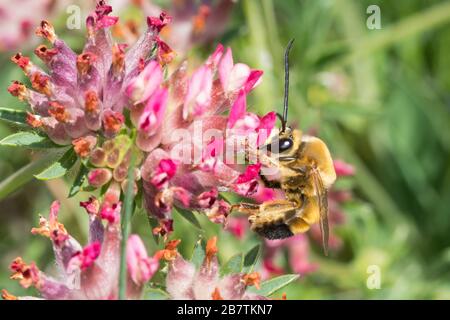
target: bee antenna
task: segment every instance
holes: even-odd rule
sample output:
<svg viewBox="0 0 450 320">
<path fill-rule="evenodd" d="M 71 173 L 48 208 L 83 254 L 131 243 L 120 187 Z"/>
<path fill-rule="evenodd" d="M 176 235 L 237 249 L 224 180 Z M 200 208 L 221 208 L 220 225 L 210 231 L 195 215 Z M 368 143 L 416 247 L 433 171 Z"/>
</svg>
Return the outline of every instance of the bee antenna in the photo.
<svg viewBox="0 0 450 320">
<path fill-rule="evenodd" d="M 286 48 L 285 53 L 284 59 L 285 71 L 285 78 L 284 99 L 284 108 L 283 112 L 282 131 L 284 132 L 286 128 L 287 119 L 288 111 L 289 86 L 289 53 L 292 47 L 293 43 L 295 39 L 293 37 L 289 42 Z"/>
</svg>

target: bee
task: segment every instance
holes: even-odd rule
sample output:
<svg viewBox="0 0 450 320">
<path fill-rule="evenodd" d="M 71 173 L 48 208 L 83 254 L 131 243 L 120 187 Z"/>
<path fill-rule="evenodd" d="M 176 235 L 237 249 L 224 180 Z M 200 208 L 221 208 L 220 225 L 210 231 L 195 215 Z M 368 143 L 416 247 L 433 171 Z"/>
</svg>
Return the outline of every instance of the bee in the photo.
<svg viewBox="0 0 450 320">
<path fill-rule="evenodd" d="M 241 203 L 233 206 L 232 209 L 249 215 L 250 228 L 260 235 L 268 239 L 281 239 L 290 237 L 294 235 L 308 231 L 312 225 L 319 223 L 322 235 L 322 242 L 324 253 L 328 256 L 328 240 L 329 236 L 328 213 L 328 191 L 335 181 L 336 177 L 333 162 L 328 147 L 323 141 L 316 137 L 304 134 L 299 130 L 287 127 L 288 98 L 289 90 L 289 52 L 293 43 L 293 38 L 287 46 L 284 59 L 285 63 L 285 86 L 283 115 L 278 115 L 281 121 L 281 130 L 264 145 L 257 150 L 260 161 L 265 165 L 277 167 L 278 172 L 277 179 L 271 179 L 260 172 L 260 177 L 265 186 L 269 188 L 281 189 L 285 195 L 285 199 L 264 202 L 263 204 Z"/>
</svg>

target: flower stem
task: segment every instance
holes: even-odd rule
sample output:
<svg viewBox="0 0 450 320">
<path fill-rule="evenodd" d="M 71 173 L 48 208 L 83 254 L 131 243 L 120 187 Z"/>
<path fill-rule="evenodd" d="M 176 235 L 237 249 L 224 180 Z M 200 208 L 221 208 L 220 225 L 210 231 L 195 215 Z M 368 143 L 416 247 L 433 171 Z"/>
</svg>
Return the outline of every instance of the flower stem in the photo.
<svg viewBox="0 0 450 320">
<path fill-rule="evenodd" d="M 128 182 L 125 194 L 124 200 L 124 204 L 121 215 L 122 217 L 121 223 L 122 235 L 120 251 L 120 260 L 119 283 L 119 300 L 126 300 L 127 273 L 126 255 L 127 241 L 129 236 L 130 230 L 129 226 L 132 214 L 133 209 L 134 193 L 134 172 L 135 156 L 134 152 L 131 152 L 131 157 L 129 166 L 128 171 Z"/>
</svg>

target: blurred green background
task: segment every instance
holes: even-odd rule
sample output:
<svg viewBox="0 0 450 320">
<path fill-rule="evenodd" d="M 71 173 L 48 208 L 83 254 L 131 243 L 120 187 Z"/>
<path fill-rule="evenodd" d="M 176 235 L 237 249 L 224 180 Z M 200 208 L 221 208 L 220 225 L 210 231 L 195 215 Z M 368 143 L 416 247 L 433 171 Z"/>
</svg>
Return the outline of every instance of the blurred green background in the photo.
<svg viewBox="0 0 450 320">
<path fill-rule="evenodd" d="M 249 105 L 252 111 L 260 113 L 281 109 L 283 90 L 283 49 L 291 37 L 296 39 L 291 55 L 291 81 L 289 121 L 305 130 L 313 130 L 330 146 L 333 156 L 355 165 L 356 175 L 338 182 L 337 188 L 352 188 L 355 197 L 344 205 L 346 222 L 335 230 L 343 242 L 342 248 L 328 257 L 324 257 L 320 248 L 315 246 L 310 260 L 319 264 L 319 268 L 283 290 L 289 299 L 450 299 L 450 1 L 303 0 L 240 0 L 235 6 L 225 32 L 213 42 L 196 46 L 189 54 L 190 59 L 202 61 L 219 41 L 232 48 L 235 60 L 265 71 L 263 83 L 251 94 Z M 0 287 L 17 294 L 26 292 L 10 279 L 8 267 L 11 260 L 20 254 L 27 261 L 34 260 L 43 270 L 53 268 L 50 242 L 29 233 L 31 227 L 37 225 L 39 213 L 46 214 L 52 200 L 57 198 L 63 201 L 62 221 L 73 235 L 82 241 L 86 241 L 87 217 L 77 205 L 84 195 L 69 200 L 65 199 L 71 177 L 61 180 L 46 183 L 33 181 L 0 202 Z M 199 235 L 206 237 L 218 234 L 221 260 L 253 247 L 260 239 L 249 233 L 241 241 L 201 217 L 202 230 L 197 230 L 175 213 L 175 236 L 183 239 L 181 252 L 189 254 Z M 24 104 L 9 96 L 6 90 L 11 80 L 23 78 L 21 71 L 8 61 L 13 52 L 0 53 L 0 104 L 4 107 L 26 108 Z M 29 152 L 0 146 L 0 181 L 9 176 L 35 158 Z M 66 14 L 63 9 L 55 18 L 58 33 L 79 51 L 84 41 L 83 31 L 64 29 Z M 138 232 L 145 240 L 150 252 L 156 248 L 144 214 L 139 212 L 133 217 L 134 232 Z M 368 5 L 378 5 L 381 11 L 381 29 L 370 30 L 366 25 Z M 381 269 L 381 289 L 367 289 L 368 269 L 373 264 Z M 0 122 L 0 138 L 18 129 Z"/>
</svg>

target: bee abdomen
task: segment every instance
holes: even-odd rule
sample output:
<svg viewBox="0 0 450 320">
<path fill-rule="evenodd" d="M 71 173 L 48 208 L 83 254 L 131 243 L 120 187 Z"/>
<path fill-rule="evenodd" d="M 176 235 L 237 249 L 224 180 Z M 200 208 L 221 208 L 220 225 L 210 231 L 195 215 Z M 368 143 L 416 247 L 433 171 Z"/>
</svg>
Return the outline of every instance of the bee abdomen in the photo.
<svg viewBox="0 0 450 320">
<path fill-rule="evenodd" d="M 279 221 L 281 222 L 273 223 L 269 223 L 259 227 L 258 227 L 253 230 L 263 237 L 266 238 L 270 240 L 282 239 L 287 238 L 293 236 L 293 234 L 290 229 L 288 225 L 283 222 Z"/>
</svg>

